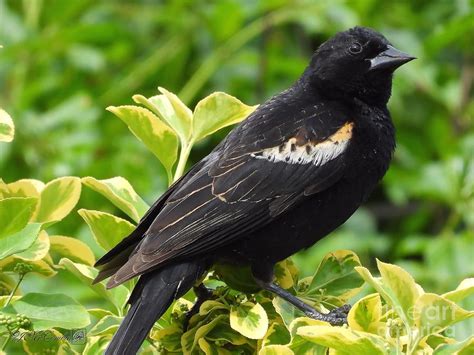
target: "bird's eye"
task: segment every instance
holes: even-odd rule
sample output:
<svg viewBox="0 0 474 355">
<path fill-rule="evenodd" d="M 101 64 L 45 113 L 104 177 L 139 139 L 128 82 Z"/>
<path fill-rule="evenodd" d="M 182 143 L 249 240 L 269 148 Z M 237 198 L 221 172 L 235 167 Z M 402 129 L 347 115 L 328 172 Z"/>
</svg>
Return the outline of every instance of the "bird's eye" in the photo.
<svg viewBox="0 0 474 355">
<path fill-rule="evenodd" d="M 357 54 L 361 53 L 363 48 L 361 44 L 358 42 L 353 42 L 349 48 L 349 52 L 352 54 Z"/>
</svg>

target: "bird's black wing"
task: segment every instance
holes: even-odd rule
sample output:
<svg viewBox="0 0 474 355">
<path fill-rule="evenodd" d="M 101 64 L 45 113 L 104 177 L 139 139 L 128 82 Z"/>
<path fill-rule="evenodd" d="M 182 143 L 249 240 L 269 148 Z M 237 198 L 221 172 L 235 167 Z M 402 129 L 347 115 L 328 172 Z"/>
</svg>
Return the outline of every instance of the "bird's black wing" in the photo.
<svg viewBox="0 0 474 355">
<path fill-rule="evenodd" d="M 343 114 L 332 107 L 316 105 L 297 110 L 271 101 L 265 106 L 260 108 L 231 132 L 222 144 L 208 156 L 201 169 L 185 181 L 172 193 L 146 233 L 145 237 L 132 254 L 127 262 L 109 282 L 109 288 L 169 261 L 209 253 L 270 222 L 307 196 L 323 190 L 335 183 L 341 176 L 344 166 L 344 153 L 350 143 L 354 124 Z"/>
</svg>

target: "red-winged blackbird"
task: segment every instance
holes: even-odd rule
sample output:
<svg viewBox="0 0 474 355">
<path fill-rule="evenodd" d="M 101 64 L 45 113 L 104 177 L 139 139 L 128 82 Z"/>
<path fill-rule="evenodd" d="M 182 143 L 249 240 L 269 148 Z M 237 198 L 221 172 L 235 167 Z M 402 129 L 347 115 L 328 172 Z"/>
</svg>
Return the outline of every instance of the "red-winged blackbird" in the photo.
<svg viewBox="0 0 474 355">
<path fill-rule="evenodd" d="M 391 94 L 392 76 L 395 69 L 414 58 L 396 49 L 380 34 L 371 29 L 357 27 L 336 35 L 318 48 L 300 79 L 290 88 L 267 101 L 238 126 L 206 157 L 195 165 L 154 204 L 142 219 L 134 232 L 96 262 L 100 270 L 97 281 L 110 277 L 107 287 L 113 287 L 142 274 L 130 298 L 131 307 L 107 350 L 106 354 L 131 354 L 137 351 L 154 323 L 176 299 L 184 295 L 206 271 L 216 263 L 232 263 L 250 266 L 257 284 L 290 302 L 309 316 L 336 324 L 344 322 L 345 310 L 321 314 L 272 282 L 274 264 L 302 249 L 309 247 L 347 220 L 367 198 L 388 168 L 395 145 L 394 128 L 386 105 Z"/>
</svg>

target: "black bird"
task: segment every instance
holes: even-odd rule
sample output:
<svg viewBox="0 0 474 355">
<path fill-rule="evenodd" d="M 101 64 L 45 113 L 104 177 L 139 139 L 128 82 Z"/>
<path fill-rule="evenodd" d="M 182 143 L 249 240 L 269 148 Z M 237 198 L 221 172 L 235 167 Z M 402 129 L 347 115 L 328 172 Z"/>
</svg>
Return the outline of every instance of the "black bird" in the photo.
<svg viewBox="0 0 474 355">
<path fill-rule="evenodd" d="M 206 157 L 196 164 L 153 205 L 133 232 L 97 262 L 100 271 L 96 282 L 111 276 L 107 285 L 112 288 L 136 276 L 141 276 L 129 300 L 131 307 L 105 354 L 135 354 L 152 327 L 174 300 L 184 295 L 206 271 L 216 263 L 230 263 L 250 266 L 257 284 L 292 303 L 310 317 L 340 325 L 344 320 L 345 312 L 333 311 L 328 314 L 321 314 L 272 282 L 274 264 L 303 249 L 308 248 L 346 221 L 368 197 L 388 168 L 395 145 L 394 128 L 386 105 L 391 94 L 392 76 L 395 69 L 414 58 L 396 49 L 380 34 L 370 28 L 357 27 L 337 34 L 319 47 L 299 80 L 287 90 L 271 98 L 231 131 L 227 137 Z"/>
</svg>

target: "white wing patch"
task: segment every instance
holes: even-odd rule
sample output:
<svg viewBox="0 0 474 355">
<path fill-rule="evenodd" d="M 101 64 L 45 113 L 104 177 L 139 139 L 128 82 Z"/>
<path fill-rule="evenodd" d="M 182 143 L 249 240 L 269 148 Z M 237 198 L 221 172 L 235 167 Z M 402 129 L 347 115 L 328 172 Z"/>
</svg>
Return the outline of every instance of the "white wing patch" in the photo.
<svg viewBox="0 0 474 355">
<path fill-rule="evenodd" d="M 252 156 L 258 159 L 264 159 L 273 162 L 285 162 L 291 164 L 313 164 L 317 166 L 323 165 L 341 155 L 346 149 L 352 136 L 353 123 L 347 123 L 324 141 L 318 143 L 308 142 L 303 145 L 298 145 L 295 136 L 279 146 L 266 149 L 256 153 L 252 153 Z"/>
</svg>

